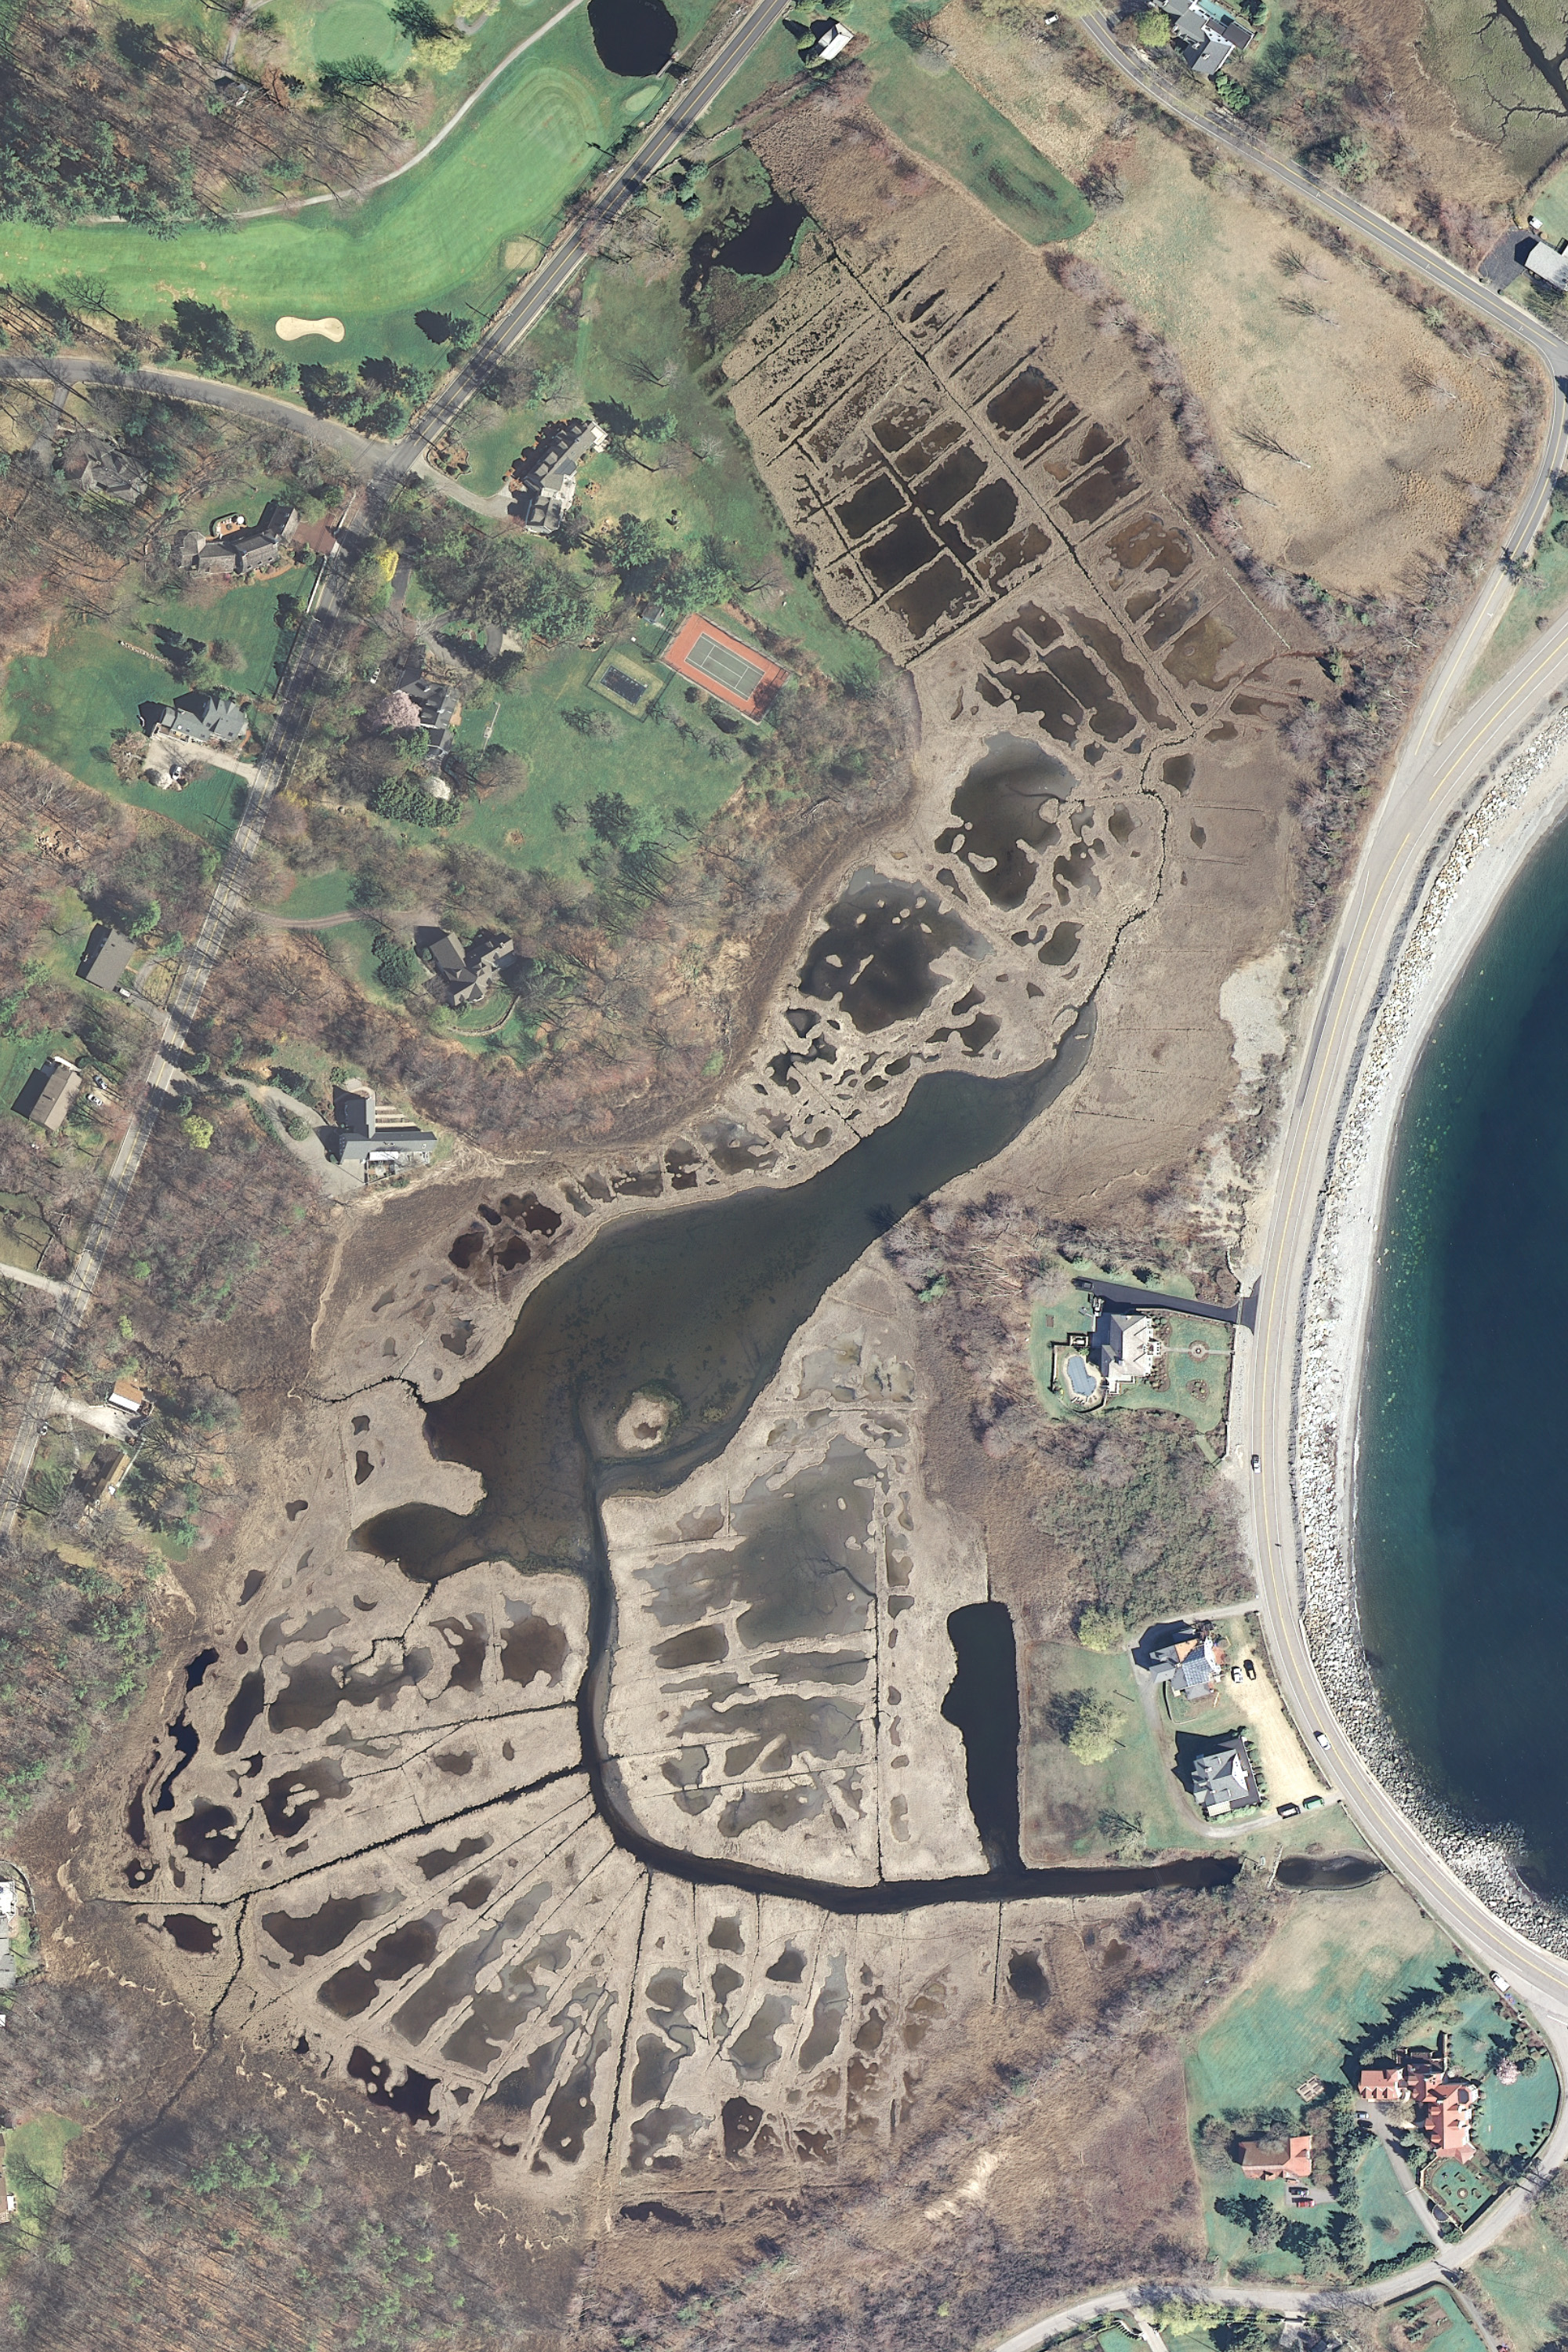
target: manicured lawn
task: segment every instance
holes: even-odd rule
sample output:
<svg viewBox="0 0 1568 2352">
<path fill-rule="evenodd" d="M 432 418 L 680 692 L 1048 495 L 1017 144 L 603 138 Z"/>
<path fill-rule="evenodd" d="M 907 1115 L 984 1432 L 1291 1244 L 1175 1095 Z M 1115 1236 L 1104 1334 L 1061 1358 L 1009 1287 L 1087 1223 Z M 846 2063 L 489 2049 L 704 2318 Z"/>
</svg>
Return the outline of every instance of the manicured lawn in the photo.
<svg viewBox="0 0 1568 2352">
<path fill-rule="evenodd" d="M 581 8 L 519 60 L 429 160 L 351 211 L 330 206 L 241 224 L 219 236 L 187 234 L 169 243 L 121 226 L 48 227 L 14 221 L 0 225 L 0 277 L 50 285 L 70 271 L 107 276 L 121 313 L 152 323 L 169 319 L 176 296 L 217 303 L 264 341 L 295 358 L 352 367 L 363 356 L 384 353 L 428 364 L 436 355 L 412 318 L 421 307 L 492 311 L 510 283 L 500 257 L 508 239 L 553 235 L 563 199 L 597 163 L 596 148 L 612 144 L 622 125 L 625 86 L 600 65 Z M 285 314 L 341 317 L 347 331 L 345 342 L 275 345 L 274 322 Z M 539 0 L 537 22 L 552 12 Z"/>
<path fill-rule="evenodd" d="M 1380 2260 L 1409 2251 L 1413 2260 L 1423 2254 L 1430 2242 L 1416 2221 L 1387 2151 L 1377 2139 L 1370 2137 L 1357 2165 L 1356 2208 L 1366 2229 L 1372 2259 Z"/>
<path fill-rule="evenodd" d="M 110 761 L 109 741 L 114 729 L 137 726 L 140 702 L 170 698 L 180 690 L 163 667 L 121 649 L 107 632 L 92 627 L 57 634 L 47 656 L 14 657 L 0 703 L 0 734 L 42 752 L 85 783 L 170 818 L 204 838 L 224 846 L 232 834 L 246 787 L 240 777 L 214 769 L 179 792 L 163 792 L 143 779 L 121 784 Z"/>
<path fill-rule="evenodd" d="M 458 742 L 481 740 L 498 698 L 501 707 L 489 740 L 526 758 L 531 776 L 521 792 L 469 799 L 454 834 L 511 865 L 577 880 L 580 861 L 595 845 L 583 814 L 597 794 L 620 792 L 643 816 L 654 815 L 678 850 L 689 818 L 698 826 L 713 814 L 736 788 L 737 768 L 708 749 L 727 751 L 728 741 L 712 724 L 704 705 L 686 706 L 678 685 L 666 690 L 665 701 L 691 721 L 693 733 L 685 738 L 658 718 L 616 719 L 588 685 L 603 652 L 574 648 L 561 652 L 529 676 L 525 692 L 479 695 L 466 711 Z M 616 730 L 611 740 L 580 735 L 565 722 L 566 710 L 604 711 Z M 554 814 L 558 806 L 573 822 L 564 828 Z"/>
<path fill-rule="evenodd" d="M 1568 2250 L 1540 2214 L 1529 2211 L 1511 2226 L 1499 2243 L 1480 2257 L 1478 2279 L 1502 2318 L 1513 2352 L 1540 2352 L 1540 2347 L 1560 2339 L 1560 2329 L 1549 2315 L 1555 2305 L 1568 2305 Z"/>
<path fill-rule="evenodd" d="M 1188 2084 L 1194 2113 L 1247 2112 L 1272 2105 L 1299 2109 L 1296 2084 L 1315 2074 L 1330 2084 L 1343 2079 L 1345 2044 L 1382 2013 L 1393 1995 L 1432 1979 L 1433 1971 L 1453 1956 L 1446 1938 L 1429 1927 L 1394 1880 L 1384 1878 L 1359 1891 L 1301 1894 L 1252 1977 L 1200 2038 L 1188 2061 Z"/>
<path fill-rule="evenodd" d="M 1212 1432 L 1224 1418 L 1228 1392 L 1229 1326 L 1174 1314 L 1167 1318 L 1166 1387 L 1155 1390 L 1141 1382 L 1114 1399 L 1108 1397 L 1095 1411 L 1157 1410 L 1182 1414 L 1201 1434 Z M 1062 1269 L 1059 1293 L 1037 1306 L 1031 1321 L 1031 1363 L 1041 1401 L 1048 1415 L 1062 1419 L 1081 1417 L 1085 1410 L 1069 1398 L 1058 1359 L 1058 1389 L 1050 1389 L 1052 1342 L 1092 1327 L 1086 1294 L 1072 1287 L 1074 1276 L 1099 1270 L 1086 1261 Z M 1149 1286 L 1176 1294 L 1191 1294 L 1193 1285 L 1179 1276 L 1163 1277 Z"/>
<path fill-rule="evenodd" d="M 921 65 L 908 45 L 890 27 L 889 8 L 861 6 L 855 23 L 871 34 L 864 59 L 873 78 L 871 110 L 896 137 L 956 178 L 1009 227 L 1036 246 L 1074 238 L 1093 224 L 1094 213 L 1084 197 L 1046 157 L 952 67 L 932 73 Z"/>
</svg>

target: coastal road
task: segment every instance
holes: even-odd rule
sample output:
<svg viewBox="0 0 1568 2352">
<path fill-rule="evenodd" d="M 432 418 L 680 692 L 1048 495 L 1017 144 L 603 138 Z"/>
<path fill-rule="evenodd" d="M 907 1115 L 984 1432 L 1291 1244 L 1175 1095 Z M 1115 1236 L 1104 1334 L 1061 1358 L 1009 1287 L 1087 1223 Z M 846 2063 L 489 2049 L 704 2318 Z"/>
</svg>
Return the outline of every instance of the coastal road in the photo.
<svg viewBox="0 0 1568 2352">
<path fill-rule="evenodd" d="M 268 803 L 287 778 L 306 737 L 314 699 L 331 686 L 340 583 L 382 508 L 417 467 L 425 448 L 452 424 L 493 364 L 527 334 L 596 251 L 603 231 L 690 136 L 703 114 L 789 10 L 790 0 L 757 0 L 678 88 L 646 136 L 570 223 L 531 276 L 511 295 L 401 443 L 379 452 L 368 483 L 340 527 L 341 545 L 322 564 L 310 612 L 294 646 L 280 704 L 200 931 L 182 964 L 135 1095 L 137 1103 L 69 1274 L 0 1479 L 0 1544 L 8 1539 L 39 1442 L 88 1312 L 123 1207 L 159 1118 L 166 1112 L 178 1077 L 177 1058 L 209 979 L 244 903 L 244 885 L 259 843 Z M 121 385 L 155 373 L 170 396 L 211 398 L 240 413 L 288 406 L 234 386 L 201 385 L 171 371 L 107 371 Z M 102 362 L 69 361 L 50 363 L 57 383 L 94 380 Z M 39 373 L 37 362 L 7 365 L 0 355 L 0 373 Z M 331 435 L 331 444 L 346 457 L 361 436 Z"/>
<path fill-rule="evenodd" d="M 1303 1631 L 1291 1459 L 1303 1293 L 1321 1192 L 1331 1171 L 1335 1129 L 1363 1028 L 1423 866 L 1453 810 L 1492 761 L 1537 719 L 1568 675 L 1568 614 L 1538 634 L 1503 678 L 1443 732 L 1447 714 L 1513 591 L 1501 565 L 1458 623 L 1408 725 L 1394 771 L 1374 812 L 1309 1008 L 1283 1122 L 1273 1202 L 1263 1234 L 1252 1346 L 1238 1376 L 1233 1423 L 1239 1458 L 1258 1454 L 1263 1467 L 1250 1487 L 1253 1546 L 1270 1649 L 1287 1701 L 1303 1734 L 1328 1730 L 1334 1784 L 1352 1819 L 1426 1908 L 1489 1970 L 1502 1971 L 1538 2011 L 1568 2080 L 1568 1967 L 1496 1918 L 1427 1844 L 1337 1727 Z M 1092 17 L 1080 28 L 1100 54 L 1162 108 L 1534 354 L 1552 383 L 1548 426 L 1504 548 L 1508 556 L 1528 556 L 1549 506 L 1553 478 L 1564 464 L 1565 403 L 1558 372 L 1568 369 L 1568 345 L 1552 330 L 1342 188 L 1270 151 L 1210 100 L 1121 46 Z M 1542 2160 L 1554 2166 L 1568 2155 L 1568 2099 Z"/>
</svg>

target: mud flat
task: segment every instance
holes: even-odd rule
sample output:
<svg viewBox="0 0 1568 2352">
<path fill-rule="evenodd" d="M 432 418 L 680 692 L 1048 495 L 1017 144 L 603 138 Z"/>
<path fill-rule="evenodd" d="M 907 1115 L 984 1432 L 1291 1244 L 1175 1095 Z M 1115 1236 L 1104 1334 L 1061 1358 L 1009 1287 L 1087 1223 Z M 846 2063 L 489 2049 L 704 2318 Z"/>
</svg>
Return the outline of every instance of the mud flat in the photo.
<svg viewBox="0 0 1568 2352">
<path fill-rule="evenodd" d="M 1374 1269 L 1401 1108 L 1419 1055 L 1447 1001 L 1531 856 L 1568 810 L 1568 714 L 1551 719 L 1489 782 L 1444 849 L 1383 989 L 1343 1109 L 1304 1301 L 1296 1436 L 1297 1492 L 1306 1593 L 1303 1622 L 1330 1701 L 1362 1757 L 1431 1845 L 1497 1916 L 1546 1949 L 1568 1955 L 1568 1916 L 1531 1900 L 1516 1873 L 1520 1842 L 1500 1825 L 1478 1825 L 1436 1797 L 1387 1714 L 1363 1655 L 1353 1571 L 1357 1429 Z"/>
</svg>

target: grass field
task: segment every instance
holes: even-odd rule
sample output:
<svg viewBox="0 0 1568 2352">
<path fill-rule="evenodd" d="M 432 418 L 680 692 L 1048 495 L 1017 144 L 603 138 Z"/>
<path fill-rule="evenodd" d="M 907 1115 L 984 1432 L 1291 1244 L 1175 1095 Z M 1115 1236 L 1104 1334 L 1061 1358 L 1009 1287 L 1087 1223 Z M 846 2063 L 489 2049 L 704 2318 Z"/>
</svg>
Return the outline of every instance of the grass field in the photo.
<svg viewBox="0 0 1568 2352">
<path fill-rule="evenodd" d="M 56 633 L 48 656 L 14 657 L 0 700 L 0 738 L 29 744 L 86 783 L 121 799 L 166 816 L 205 839 L 224 846 L 232 834 L 245 790 L 243 780 L 226 771 L 211 770 L 179 792 L 163 792 L 142 778 L 128 785 L 117 779 L 108 748 L 114 730 L 137 727 L 140 702 L 169 698 L 180 690 L 164 669 L 123 649 L 107 631 L 91 627 Z"/>
<path fill-rule="evenodd" d="M 80 2134 L 81 2125 L 59 2116 L 44 2115 L 2 2135 L 7 2181 L 18 2206 L 10 2227 L 0 2239 L 0 2265 L 29 2251 L 37 2242 L 63 2175 L 66 2147 Z"/>
<path fill-rule="evenodd" d="M 1416 2220 L 1388 2153 L 1376 2138 L 1368 2140 L 1357 2165 L 1356 2208 L 1367 2230 L 1372 2256 L 1375 2261 L 1409 2251 L 1415 2259 L 1430 2243 Z"/>
<path fill-rule="evenodd" d="M 1172 1748 L 1150 1732 L 1135 1686 L 1132 1665 L 1126 1653 L 1099 1654 L 1068 1642 L 1032 1643 L 1024 1655 L 1025 1730 L 1023 1790 L 1025 1855 L 1033 1867 L 1067 1855 L 1104 1855 L 1108 1838 L 1100 1822 L 1104 1812 L 1142 1821 L 1142 1844 L 1156 1852 L 1205 1845 L 1201 1826 L 1172 1775 Z M 1079 1689 L 1117 1703 L 1120 1747 L 1100 1766 L 1079 1762 L 1050 1723 L 1051 1704 Z"/>
<path fill-rule="evenodd" d="M 625 87 L 597 62 L 584 9 L 576 12 L 518 62 L 428 161 L 352 210 L 328 206 L 237 225 L 219 236 L 190 234 L 168 243 L 121 226 L 41 227 L 16 220 L 0 224 L 0 278 L 49 285 L 74 270 L 107 277 L 120 312 L 153 324 L 169 318 L 176 296 L 217 303 L 264 342 L 298 359 L 321 358 L 351 369 L 363 356 L 384 353 L 427 365 L 436 355 L 412 317 L 419 307 L 491 312 L 510 284 L 500 256 L 509 238 L 552 235 L 563 201 L 620 131 Z M 342 318 L 345 342 L 276 345 L 274 323 L 284 313 Z M 536 21 L 551 12 L 538 0 Z"/>
<path fill-rule="evenodd" d="M 352 906 L 353 876 L 342 873 L 330 872 L 312 876 L 298 882 L 286 899 L 268 910 L 293 919 L 310 919 L 347 911 Z"/>
<path fill-rule="evenodd" d="M 1479 2281 L 1499 2312 L 1514 2352 L 1535 2352 L 1560 2338 L 1560 2327 L 1551 2315 L 1554 2306 L 1568 2306 L 1568 2249 L 1539 2212 L 1528 2212 L 1510 2228 L 1499 2243 L 1479 2257 Z"/>
<path fill-rule="evenodd" d="M 1142 1383 L 1094 1409 L 1098 1412 L 1157 1410 L 1182 1414 L 1201 1434 L 1210 1433 L 1224 1420 L 1228 1394 L 1230 1330 L 1226 1325 L 1174 1315 L 1167 1318 L 1166 1387 L 1154 1390 Z M 1052 1344 L 1089 1327 L 1087 1297 L 1072 1286 L 1074 1276 L 1098 1271 L 1087 1260 L 1062 1269 L 1059 1293 L 1036 1307 L 1031 1324 L 1030 1359 L 1040 1400 L 1049 1417 L 1080 1419 L 1085 1409 L 1072 1402 L 1060 1372 L 1056 1392 L 1050 1387 Z M 1176 1293 L 1191 1293 L 1192 1286 L 1177 1276 L 1157 1286 Z"/>
<path fill-rule="evenodd" d="M 854 23 L 869 36 L 864 60 L 873 78 L 871 110 L 897 138 L 960 181 L 1005 224 L 1037 247 L 1075 237 L 1091 226 L 1095 215 L 1087 201 L 1047 157 L 952 68 L 929 71 L 889 24 L 894 11 L 879 1 L 857 7 Z"/>
</svg>

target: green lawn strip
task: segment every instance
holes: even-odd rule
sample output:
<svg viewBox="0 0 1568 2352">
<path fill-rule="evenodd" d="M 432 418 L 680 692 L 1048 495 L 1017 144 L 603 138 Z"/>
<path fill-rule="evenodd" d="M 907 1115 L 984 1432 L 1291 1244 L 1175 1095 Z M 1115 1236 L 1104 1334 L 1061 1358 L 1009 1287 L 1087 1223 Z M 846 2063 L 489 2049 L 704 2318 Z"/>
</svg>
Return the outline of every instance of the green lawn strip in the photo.
<svg viewBox="0 0 1568 2352">
<path fill-rule="evenodd" d="M 404 1001 L 383 987 L 377 977 L 373 948 L 384 927 L 374 916 L 366 916 L 362 921 L 336 927 L 321 934 L 330 963 L 348 976 L 358 992 L 374 1003 L 401 1012 Z M 286 1061 L 288 1049 L 279 1048 Z"/>
<path fill-rule="evenodd" d="M 413 319 L 420 307 L 491 313 L 511 282 L 501 256 L 508 239 L 552 236 L 564 197 L 589 173 L 625 125 L 619 109 L 626 87 L 598 63 L 584 8 L 552 31 L 492 89 L 429 160 L 350 211 L 329 205 L 236 225 L 219 235 L 189 234 L 167 242 L 120 225 L 42 226 L 16 220 L 0 224 L 0 277 L 48 286 L 73 270 L 108 277 L 121 314 L 154 323 L 168 320 L 179 296 L 219 305 L 267 346 L 291 357 L 353 368 L 362 357 L 384 353 L 417 364 L 440 363 Z M 282 314 L 340 317 L 346 329 L 344 343 L 277 344 L 274 322 Z"/>
<path fill-rule="evenodd" d="M 1115 1398 L 1107 1396 L 1096 1411 L 1160 1410 L 1182 1414 L 1201 1433 L 1209 1433 L 1223 1421 L 1226 1399 L 1230 1328 L 1201 1318 L 1167 1315 L 1165 1387 L 1157 1390 L 1140 1382 Z M 1086 1409 L 1070 1399 L 1058 1356 L 1057 1390 L 1050 1388 L 1052 1345 L 1071 1334 L 1093 1328 L 1088 1295 L 1073 1286 L 1073 1276 L 1098 1271 L 1088 1260 L 1062 1269 L 1059 1292 L 1037 1305 L 1031 1321 L 1030 1360 L 1041 1402 L 1050 1418 L 1080 1418 Z M 1182 1276 L 1161 1277 L 1155 1286 L 1175 1296 L 1192 1293 L 1192 1284 Z"/>
<path fill-rule="evenodd" d="M 1559 2341 L 1561 2330 L 1550 2315 L 1554 2306 L 1568 2305 L 1568 2250 L 1539 2213 L 1531 2211 L 1513 2223 L 1500 2242 L 1479 2257 L 1479 2279 L 1503 2323 L 1514 2352 L 1541 2352 L 1541 2347 Z"/>
<path fill-rule="evenodd" d="M 1545 237 L 1550 241 L 1560 242 L 1568 237 L 1568 164 L 1564 164 L 1549 174 L 1533 192 L 1529 208 L 1542 223 Z"/>
<path fill-rule="evenodd" d="M 871 110 L 896 137 L 961 182 L 1006 226 L 1036 246 L 1074 238 L 1092 225 L 1094 211 L 1068 179 L 952 68 L 929 72 L 890 26 L 891 10 L 882 0 L 874 7 L 861 5 L 855 20 L 869 36 L 863 59 L 872 77 Z"/>
<path fill-rule="evenodd" d="M 1031 1643 L 1024 1660 L 1027 1705 L 1024 1778 L 1026 1815 L 1039 1815 L 1041 1826 L 1029 1840 L 1031 1855 L 1037 1860 L 1048 1850 L 1102 1855 L 1114 1831 L 1100 1827 L 1102 1814 L 1142 1822 L 1142 1845 L 1157 1852 L 1206 1845 L 1201 1826 L 1173 1776 L 1174 1743 L 1163 1730 L 1152 1733 L 1136 1689 L 1131 1658 L 1124 1651 L 1102 1655 L 1067 1642 Z M 1119 1745 L 1101 1765 L 1086 1764 L 1074 1756 L 1051 1721 L 1053 1700 L 1059 1714 L 1081 1690 L 1116 1703 Z M 1049 1830 L 1049 1811 L 1057 1807 L 1065 1823 L 1081 1826 L 1064 1849 Z"/>
<path fill-rule="evenodd" d="M 1543 542 L 1532 568 L 1520 582 L 1491 636 L 1467 679 L 1455 715 L 1510 668 L 1542 621 L 1555 619 L 1568 601 L 1568 547 L 1558 545 L 1549 537 Z"/>
</svg>

